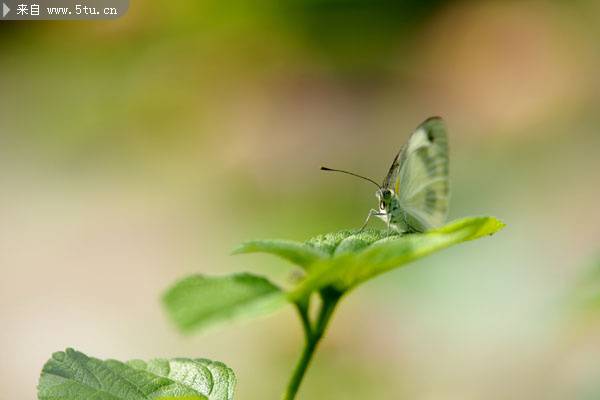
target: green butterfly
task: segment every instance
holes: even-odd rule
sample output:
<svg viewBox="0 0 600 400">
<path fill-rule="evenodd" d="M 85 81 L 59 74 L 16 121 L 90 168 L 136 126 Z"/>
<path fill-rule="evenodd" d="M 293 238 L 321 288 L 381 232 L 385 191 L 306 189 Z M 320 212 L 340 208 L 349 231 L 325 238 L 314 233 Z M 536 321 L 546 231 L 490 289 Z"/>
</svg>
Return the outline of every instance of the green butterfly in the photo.
<svg viewBox="0 0 600 400">
<path fill-rule="evenodd" d="M 388 229 L 393 229 L 401 233 L 423 232 L 443 224 L 447 218 L 449 199 L 449 169 L 448 146 L 446 130 L 443 120 L 439 117 L 431 117 L 420 124 L 397 154 L 382 185 L 369 178 L 351 172 L 323 167 L 322 170 L 340 172 L 355 176 L 371 182 L 379 188 L 376 193 L 379 203 L 378 210 L 371 209 L 361 229 L 363 230 L 372 216 L 377 216 L 387 223 Z"/>
</svg>

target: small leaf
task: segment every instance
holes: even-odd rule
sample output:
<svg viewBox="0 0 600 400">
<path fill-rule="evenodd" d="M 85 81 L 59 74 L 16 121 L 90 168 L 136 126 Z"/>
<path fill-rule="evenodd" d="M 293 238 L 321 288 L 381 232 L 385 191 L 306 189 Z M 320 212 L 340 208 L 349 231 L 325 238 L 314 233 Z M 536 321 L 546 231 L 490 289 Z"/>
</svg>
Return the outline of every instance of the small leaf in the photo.
<svg viewBox="0 0 600 400">
<path fill-rule="evenodd" d="M 369 229 L 359 230 L 356 229 L 352 230 L 343 230 L 319 235 L 306 241 L 306 245 L 318 249 L 330 256 L 344 252 L 349 252 L 356 251 L 371 244 L 376 241 L 389 236 L 397 236 L 397 233 L 389 233 L 385 230 L 373 229 Z"/>
<path fill-rule="evenodd" d="M 326 258 L 328 256 L 317 248 L 298 242 L 287 240 L 256 240 L 243 243 L 233 251 L 233 254 L 259 253 L 269 253 L 280 257 L 298 265 L 303 268 L 307 268 L 311 264 L 318 260 Z"/>
<path fill-rule="evenodd" d="M 232 400 L 236 381 L 233 371 L 222 363 L 201 359 L 196 360 L 180 358 L 169 360 L 157 359 L 146 362 L 137 359 L 126 363 L 114 360 L 103 361 L 86 355 L 72 349 L 68 349 L 64 352 L 54 353 L 51 359 L 44 365 L 38 386 L 38 400 L 86 400 L 90 399 L 107 400 L 225 400 Z"/>
<path fill-rule="evenodd" d="M 339 242 L 333 253 L 334 256 L 337 257 L 347 253 L 357 253 L 372 244 L 376 242 L 384 239 L 388 240 L 400 237 L 398 233 L 392 233 L 388 234 L 387 231 L 381 230 L 366 230 L 347 237 Z"/>
<path fill-rule="evenodd" d="M 375 276 L 391 269 L 396 268 L 422 257 L 455 244 L 492 234 L 504 227 L 503 223 L 493 217 L 471 217 L 450 223 L 436 230 L 424 233 L 418 233 L 399 236 L 385 237 L 368 244 L 368 238 L 349 236 L 340 240 L 331 258 L 314 264 L 304 280 L 290 293 L 290 300 L 295 301 L 306 297 L 313 292 L 330 285 L 341 291 L 346 291 Z M 352 243 L 342 249 L 344 242 Z M 377 235 L 373 235 L 370 239 L 376 239 Z"/>
<path fill-rule="evenodd" d="M 245 273 L 221 277 L 211 277 L 200 275 L 190 276 L 175 284 L 164 296 L 163 300 L 168 312 L 181 330 L 186 331 L 203 328 L 220 322 L 239 317 L 250 317 L 270 313 L 286 303 L 286 296 L 279 288 L 264 278 Z"/>
<path fill-rule="evenodd" d="M 319 235 L 310 239 L 306 241 L 306 245 L 319 250 L 331 256 L 332 256 L 339 244 L 345 239 L 351 236 L 356 235 L 362 234 L 356 230 L 340 230 L 342 231 L 332 232 L 328 233 Z"/>
</svg>

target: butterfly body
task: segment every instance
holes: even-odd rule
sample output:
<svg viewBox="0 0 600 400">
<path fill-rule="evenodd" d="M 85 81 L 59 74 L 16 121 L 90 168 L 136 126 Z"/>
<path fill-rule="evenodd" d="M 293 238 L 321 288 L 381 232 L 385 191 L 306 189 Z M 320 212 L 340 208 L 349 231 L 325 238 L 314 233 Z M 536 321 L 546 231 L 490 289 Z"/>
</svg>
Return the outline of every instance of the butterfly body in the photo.
<svg viewBox="0 0 600 400">
<path fill-rule="evenodd" d="M 391 192 L 391 196 L 384 197 L 385 192 L 382 193 L 382 190 L 377 190 L 376 195 L 379 201 L 379 211 L 375 215 L 387 224 L 389 228 L 400 232 L 404 232 L 409 230 L 407 225 L 405 216 L 402 212 L 400 205 L 399 197 L 393 192 Z"/>
<path fill-rule="evenodd" d="M 410 136 L 407 142 L 396 155 L 382 185 L 377 183 L 370 179 L 347 171 L 336 170 L 368 180 L 378 186 L 376 196 L 379 202 L 377 209 L 371 209 L 363 226 L 367 224 L 371 216 L 377 216 L 385 222 L 389 228 L 401 233 L 408 232 L 423 232 L 441 225 L 445 222 L 448 213 L 449 195 L 449 167 L 447 135 L 445 125 L 440 117 L 431 117 L 424 121 Z M 321 168 L 325 170 L 332 170 L 328 168 Z"/>
</svg>

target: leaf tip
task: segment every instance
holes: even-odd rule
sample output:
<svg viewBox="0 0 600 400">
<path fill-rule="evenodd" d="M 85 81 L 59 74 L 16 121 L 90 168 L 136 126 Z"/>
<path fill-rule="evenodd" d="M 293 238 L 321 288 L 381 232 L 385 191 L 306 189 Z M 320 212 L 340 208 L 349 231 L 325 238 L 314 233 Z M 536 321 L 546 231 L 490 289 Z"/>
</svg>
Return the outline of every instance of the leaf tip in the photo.
<svg viewBox="0 0 600 400">
<path fill-rule="evenodd" d="M 237 246 L 230 251 L 229 255 L 236 255 L 243 254 L 244 252 L 244 245 L 242 244 Z"/>
<path fill-rule="evenodd" d="M 254 242 L 255 241 L 246 241 L 239 244 L 232 249 L 229 254 L 232 255 L 244 254 L 245 253 L 251 252 L 252 246 Z"/>
<path fill-rule="evenodd" d="M 491 223 L 490 231 L 489 234 L 490 236 L 498 232 L 506 227 L 506 224 L 501 220 L 495 217 L 490 216 L 488 219 Z"/>
</svg>

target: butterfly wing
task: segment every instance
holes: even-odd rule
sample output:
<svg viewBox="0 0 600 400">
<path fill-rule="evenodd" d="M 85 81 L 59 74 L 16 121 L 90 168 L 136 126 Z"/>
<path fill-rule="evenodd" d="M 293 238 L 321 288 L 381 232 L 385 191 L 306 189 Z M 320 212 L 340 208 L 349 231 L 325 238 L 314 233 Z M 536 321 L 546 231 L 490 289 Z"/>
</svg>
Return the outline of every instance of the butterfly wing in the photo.
<svg viewBox="0 0 600 400">
<path fill-rule="evenodd" d="M 381 187 L 394 190 L 397 193 L 395 186 L 397 182 L 398 176 L 400 169 L 400 160 L 403 156 L 405 152 L 406 146 L 405 144 L 400 150 L 395 157 L 383 183 Z"/>
<path fill-rule="evenodd" d="M 397 166 L 394 175 L 395 180 L 394 191 L 399 194 L 399 203 L 404 222 L 410 230 L 421 232 L 443 224 L 447 216 L 449 200 L 449 169 L 448 144 L 446 130 L 443 120 L 438 117 L 432 117 L 423 122 L 413 133 L 396 158 Z"/>
</svg>

